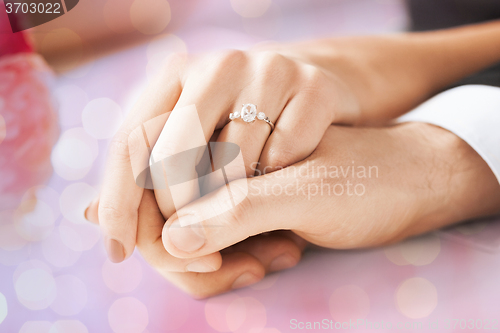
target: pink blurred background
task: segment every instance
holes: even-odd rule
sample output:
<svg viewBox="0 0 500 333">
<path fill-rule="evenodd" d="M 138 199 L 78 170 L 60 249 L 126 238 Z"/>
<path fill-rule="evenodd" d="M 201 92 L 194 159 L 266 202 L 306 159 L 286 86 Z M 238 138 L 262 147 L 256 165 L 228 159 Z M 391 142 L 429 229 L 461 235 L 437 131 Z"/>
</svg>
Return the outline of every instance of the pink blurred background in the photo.
<svg viewBox="0 0 500 333">
<path fill-rule="evenodd" d="M 269 276 L 254 286 L 202 301 L 195 301 L 165 281 L 136 253 L 122 264 L 111 264 L 106 258 L 99 229 L 84 220 L 83 211 L 98 192 L 109 141 L 147 81 L 156 73 L 165 58 L 173 52 L 199 52 L 225 48 L 246 48 L 264 40 L 286 41 L 332 35 L 385 33 L 405 30 L 408 22 L 403 0 L 220 0 L 216 1 L 146 0 L 81 0 L 77 7 L 59 19 L 33 29 L 31 34 L 35 47 L 57 72 L 49 86 L 54 105 L 58 112 L 59 139 L 46 159 L 54 169 L 48 182 L 39 181 L 24 188 L 14 209 L 0 211 L 0 331 L 29 333 L 142 332 L 224 332 L 275 333 L 301 330 L 294 323 L 331 321 L 365 323 L 350 330 L 361 332 L 382 332 L 388 324 L 404 326 L 408 332 L 460 332 L 465 322 L 500 327 L 500 285 L 500 227 L 498 221 L 488 220 L 474 222 L 419 237 L 390 247 L 371 250 L 341 251 L 309 249 L 295 268 Z M 431 329 L 436 322 L 440 329 Z"/>
</svg>

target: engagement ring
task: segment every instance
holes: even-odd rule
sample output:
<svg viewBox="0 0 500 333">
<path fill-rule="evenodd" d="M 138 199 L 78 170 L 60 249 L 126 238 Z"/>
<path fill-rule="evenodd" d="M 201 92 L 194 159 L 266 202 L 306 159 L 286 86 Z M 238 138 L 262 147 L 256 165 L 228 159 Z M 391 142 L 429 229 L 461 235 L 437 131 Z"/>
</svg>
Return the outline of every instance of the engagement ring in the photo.
<svg viewBox="0 0 500 333">
<path fill-rule="evenodd" d="M 261 120 L 267 123 L 271 128 L 271 134 L 274 129 L 274 125 L 272 121 L 266 116 L 264 112 L 257 112 L 257 106 L 253 104 L 243 104 L 241 112 L 237 111 L 229 114 L 229 120 L 231 121 L 240 118 L 247 123 L 251 123 L 256 120 Z"/>
</svg>

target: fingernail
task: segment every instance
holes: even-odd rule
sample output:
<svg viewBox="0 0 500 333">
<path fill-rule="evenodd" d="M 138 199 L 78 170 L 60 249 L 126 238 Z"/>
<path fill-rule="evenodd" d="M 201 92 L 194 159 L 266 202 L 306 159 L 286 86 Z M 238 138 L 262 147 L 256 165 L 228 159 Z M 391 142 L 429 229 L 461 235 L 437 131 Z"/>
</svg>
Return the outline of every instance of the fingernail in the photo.
<svg viewBox="0 0 500 333">
<path fill-rule="evenodd" d="M 215 271 L 216 269 L 212 267 L 204 261 L 200 260 L 199 260 L 191 263 L 186 266 L 186 271 L 191 272 L 196 272 L 200 273 L 211 272 Z"/>
<path fill-rule="evenodd" d="M 105 245 L 108 255 L 109 260 L 114 263 L 118 263 L 123 261 L 125 258 L 125 253 L 123 245 L 118 241 L 113 239 L 105 238 Z"/>
<path fill-rule="evenodd" d="M 94 223 L 98 224 L 98 218 L 97 211 L 98 211 L 96 206 L 98 203 L 98 198 L 95 198 L 90 204 L 85 211 L 84 214 L 85 219 L 86 219 L 91 222 Z"/>
<path fill-rule="evenodd" d="M 297 260 L 289 254 L 282 254 L 273 260 L 270 265 L 269 268 L 270 271 L 278 271 L 293 267 L 297 264 Z"/>
<path fill-rule="evenodd" d="M 233 282 L 232 287 L 233 289 L 237 289 L 245 287 L 255 283 L 259 281 L 261 279 L 255 275 L 249 272 L 246 272 L 241 275 Z"/>
<path fill-rule="evenodd" d="M 176 248 L 182 251 L 189 253 L 193 252 L 201 248 L 205 243 L 205 237 L 203 228 L 200 223 L 189 224 L 185 226 L 181 227 L 179 220 L 175 220 L 171 225 L 168 230 L 168 234 L 171 242 Z M 182 216 L 183 221 L 186 221 L 186 216 Z"/>
</svg>

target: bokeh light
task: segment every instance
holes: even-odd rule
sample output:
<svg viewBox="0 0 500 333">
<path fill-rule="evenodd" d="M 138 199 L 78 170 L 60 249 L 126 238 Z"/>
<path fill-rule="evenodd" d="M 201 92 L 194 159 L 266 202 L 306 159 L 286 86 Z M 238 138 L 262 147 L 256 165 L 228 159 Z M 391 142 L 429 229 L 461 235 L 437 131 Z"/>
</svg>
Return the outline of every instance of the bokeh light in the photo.
<svg viewBox="0 0 500 333">
<path fill-rule="evenodd" d="M 83 60 L 83 53 L 84 51 L 82 38 L 77 33 L 70 29 L 66 28 L 58 28 L 60 29 L 55 29 L 46 34 L 41 43 L 41 53 L 50 55 L 54 68 L 58 71 L 66 71 L 74 68 L 81 64 Z M 64 52 L 68 50 L 72 52 Z"/>
<path fill-rule="evenodd" d="M 42 261 L 34 259 L 32 260 L 28 260 L 21 263 L 18 266 L 14 272 L 13 277 L 13 282 L 15 283 L 22 273 L 28 270 L 33 269 L 41 269 L 45 271 L 50 274 L 52 274 L 52 271 L 48 265 Z"/>
<path fill-rule="evenodd" d="M 41 268 L 34 268 L 25 271 L 19 275 L 15 282 L 15 289 L 19 302 L 27 308 L 31 310 L 39 310 L 47 308 L 54 300 L 56 296 L 56 285 L 52 274 Z"/>
<path fill-rule="evenodd" d="M 99 240 L 101 236 L 99 226 L 90 223 L 84 224 L 76 224 L 63 219 L 60 224 L 58 228 L 60 237 L 62 241 L 66 246 L 74 251 L 86 251 L 92 249 Z"/>
<path fill-rule="evenodd" d="M 236 331 L 242 326 L 246 319 L 246 313 L 247 309 L 244 301 L 242 298 L 238 298 L 231 302 L 226 311 L 226 320 L 228 328 L 232 332 Z M 260 329 L 263 326 L 259 326 Z"/>
<path fill-rule="evenodd" d="M 157 58 L 164 59 L 170 55 L 174 53 L 187 53 L 187 47 L 185 43 L 182 39 L 177 36 L 173 34 L 164 34 L 154 37 L 148 44 L 146 50 L 146 54 L 149 61 L 151 61 Z"/>
<path fill-rule="evenodd" d="M 55 282 L 57 291 L 57 295 L 50 307 L 53 311 L 62 316 L 72 316 L 80 313 L 87 303 L 87 289 L 82 280 L 72 275 L 63 275 L 55 278 Z M 64 332 L 76 332 L 72 330 L 61 331 Z"/>
<path fill-rule="evenodd" d="M 256 330 L 264 328 L 267 322 L 267 315 L 265 306 L 258 300 L 252 297 L 241 297 L 232 301 L 229 305 L 226 311 L 226 319 L 228 328 L 233 332 L 240 333 L 245 333 L 252 329 Z"/>
<path fill-rule="evenodd" d="M 329 300 L 329 307 L 331 315 L 336 321 L 343 322 L 351 320 L 364 319 L 370 311 L 370 300 L 368 294 L 361 288 L 355 285 L 344 285 L 334 291 Z"/>
<path fill-rule="evenodd" d="M 130 8 L 130 16 L 133 26 L 140 32 L 148 35 L 161 33 L 166 28 L 171 18 L 171 12 L 169 3 L 165 0 L 135 0 Z"/>
<path fill-rule="evenodd" d="M 87 59 L 87 61 L 86 62 L 81 64 L 77 67 L 71 70 L 61 73 L 61 76 L 64 77 L 72 79 L 76 79 L 85 77 L 90 72 L 94 65 L 94 62 L 90 60 L 92 59 Z"/>
<path fill-rule="evenodd" d="M 387 259 L 393 263 L 399 266 L 409 265 L 409 263 L 403 256 L 401 252 L 401 248 L 400 244 L 393 244 L 395 245 L 388 246 L 384 248 L 384 253 Z"/>
<path fill-rule="evenodd" d="M 68 84 L 57 87 L 52 93 L 58 102 L 59 110 L 59 119 L 60 123 L 64 128 L 79 125 L 81 122 L 81 115 L 82 111 L 88 102 L 88 97 L 85 91 L 76 85 L 72 84 Z"/>
<path fill-rule="evenodd" d="M 441 250 L 441 243 L 439 235 L 435 233 L 430 233 L 424 235 L 408 239 L 402 242 L 385 248 L 384 252 L 387 258 L 396 265 L 407 265 L 422 266 L 430 264 L 437 258 Z"/>
<path fill-rule="evenodd" d="M 137 288 L 142 279 L 143 274 L 140 262 L 135 257 L 131 257 L 119 264 L 112 263 L 108 260 L 106 260 L 102 268 L 102 275 L 104 282 L 108 288 L 117 293 L 125 293 L 130 292 Z"/>
<path fill-rule="evenodd" d="M 59 156 L 65 165 L 71 168 L 76 169 L 82 169 L 89 168 L 93 162 L 92 153 L 90 147 L 80 140 L 75 138 L 70 138 L 61 141 L 56 148 Z"/>
<path fill-rule="evenodd" d="M 395 299 L 398 310 L 407 317 L 413 319 L 418 319 L 427 317 L 433 312 L 437 305 L 438 301 L 437 291 L 434 285 L 426 279 L 420 277 L 416 277 L 405 280 L 398 288 L 396 292 Z"/>
<path fill-rule="evenodd" d="M 125 297 L 117 300 L 112 304 L 108 312 L 108 322 L 114 333 L 131 333 L 142 332 L 147 327 L 149 320 L 147 308 L 144 304 L 134 297 Z"/>
<path fill-rule="evenodd" d="M 247 332 L 250 333 L 281 333 L 281 331 L 275 328 L 252 328 Z"/>
<path fill-rule="evenodd" d="M 282 23 L 282 14 L 280 8 L 276 4 L 272 4 L 266 12 L 262 16 L 256 17 L 246 17 L 242 19 L 242 23 L 244 31 L 250 35 L 266 39 L 270 39 L 276 36 L 280 30 Z"/>
<path fill-rule="evenodd" d="M 0 115 L 0 145 L 6 136 L 6 124 L 5 120 L 1 114 Z M 0 96 L 0 111 L 2 111 L 2 107 L 4 103 L 3 99 Z"/>
<path fill-rule="evenodd" d="M 243 17 L 252 18 L 262 16 L 268 9 L 271 6 L 272 2 L 271 0 L 254 0 L 250 1 L 246 0 L 231 0 L 231 5 L 234 11 Z"/>
<path fill-rule="evenodd" d="M 124 33 L 129 33 L 135 31 L 135 27 L 133 25 L 131 20 L 130 9 L 132 4 L 135 0 L 108 0 L 104 6 L 103 10 L 104 20 L 106 24 L 113 32 L 121 34 Z"/>
<path fill-rule="evenodd" d="M 83 127 L 88 134 L 97 139 L 107 139 L 112 137 L 118 129 L 122 121 L 122 111 L 120 106 L 115 102 L 109 98 L 99 98 L 91 101 L 84 107 L 82 114 L 82 119 Z"/>
<path fill-rule="evenodd" d="M 185 43 L 182 39 L 175 35 L 171 34 L 164 34 L 157 36 L 150 41 L 148 45 L 146 51 L 148 62 L 146 67 L 146 71 L 148 80 L 150 80 L 160 73 L 169 57 L 170 56 L 175 53 L 187 53 L 187 47 Z"/>
<path fill-rule="evenodd" d="M 59 235 L 63 244 L 72 250 L 78 252 L 82 252 L 83 250 L 82 238 L 80 234 L 74 229 L 71 227 L 67 225 L 70 223 L 68 223 L 64 225 L 59 225 L 58 229 Z"/>
<path fill-rule="evenodd" d="M 214 329 L 219 332 L 229 332 L 230 330 L 227 320 L 226 315 L 228 309 L 230 304 L 239 298 L 239 296 L 233 293 L 228 293 L 230 294 L 226 294 L 210 298 L 205 302 L 204 313 L 205 311 L 205 318 L 208 324 Z"/>
<path fill-rule="evenodd" d="M 81 255 L 81 251 L 75 251 L 65 245 L 59 234 L 58 230 L 57 230 L 41 243 L 41 247 L 43 256 L 49 263 L 56 267 L 62 268 L 63 267 L 69 267 L 77 262 Z"/>
<path fill-rule="evenodd" d="M 1 234 L 0 239 L 2 246 L 0 246 L 0 263 L 5 266 L 13 266 L 18 265 L 27 260 L 29 260 L 31 249 L 27 242 L 24 238 L 20 237 L 15 228 L 13 224 L 8 224 L 8 227 L 0 229 Z M 0 214 L 0 220 L 2 215 Z"/>
<path fill-rule="evenodd" d="M 148 62 L 146 66 L 146 72 L 148 80 L 150 80 L 160 73 L 169 57 L 170 56 L 175 53 L 187 53 L 187 47 L 185 42 L 177 36 L 172 34 L 166 34 L 157 36 L 150 41 L 146 49 L 146 54 L 148 58 Z"/>
<path fill-rule="evenodd" d="M 89 332 L 85 325 L 81 322 L 77 320 L 59 320 L 54 323 L 51 327 L 49 333 L 87 333 Z"/>
<path fill-rule="evenodd" d="M 15 228 L 19 235 L 26 240 L 31 241 L 39 241 L 48 237 L 52 231 L 55 223 L 55 215 L 51 207 L 46 203 L 40 200 L 34 199 L 30 199 L 28 200 L 24 200 L 16 211 L 15 218 Z"/>
<path fill-rule="evenodd" d="M 66 187 L 61 194 L 60 201 L 61 214 L 69 221 L 76 224 L 86 224 L 90 223 L 85 219 L 85 211 L 93 199 L 97 197 L 98 193 L 96 189 L 88 184 L 86 183 L 81 182 L 77 183 L 74 183 Z"/>
<path fill-rule="evenodd" d="M 49 206 L 55 219 L 56 219 L 60 216 L 59 197 L 59 193 L 51 187 L 44 185 L 38 185 L 40 186 L 35 186 L 27 190 L 24 196 L 23 195 L 23 200 L 28 200 L 34 198 L 43 202 Z"/>
<path fill-rule="evenodd" d="M 161 290 L 157 290 L 154 294 L 149 295 L 148 304 L 162 304 L 162 306 L 149 306 L 148 309 L 149 319 L 151 323 L 150 332 L 153 333 L 159 331 L 169 331 L 178 332 L 183 330 L 183 326 L 193 315 L 193 303 L 192 299 L 179 290 L 174 288 L 168 289 L 163 287 L 162 284 Z M 202 311 L 198 316 L 203 317 Z M 198 322 L 205 323 L 202 319 Z M 147 272 L 144 276 L 147 277 Z"/>
<path fill-rule="evenodd" d="M 427 265 L 431 263 L 436 259 L 440 252 L 441 248 L 441 244 L 440 239 L 438 235 L 434 233 L 430 233 L 425 235 L 413 238 L 403 241 L 400 245 L 402 257 L 409 263 L 415 266 L 420 266 Z"/>
<path fill-rule="evenodd" d="M 14 224 L 10 224 L 0 225 L 0 248 L 1 248 L 7 251 L 13 251 L 18 250 L 24 247 L 27 243 L 26 239 L 22 238 L 17 231 Z"/>
<path fill-rule="evenodd" d="M 252 285 L 249 287 L 255 290 L 262 290 L 270 288 L 275 284 L 278 279 L 280 275 L 279 273 L 275 273 L 268 275 L 258 282 Z"/>
<path fill-rule="evenodd" d="M 1 292 L 0 295 L 0 324 L 2 323 L 7 316 L 8 312 L 8 306 L 7 301 L 5 297 Z"/>
<path fill-rule="evenodd" d="M 24 323 L 19 332 L 20 333 L 87 333 L 89 332 L 86 326 L 81 322 L 77 320 L 59 320 L 54 323 L 47 321 L 29 321 Z"/>
<path fill-rule="evenodd" d="M 76 128 L 70 129 L 63 133 L 54 148 L 51 155 L 51 161 L 55 172 L 62 178 L 66 180 L 77 180 L 83 178 L 90 170 L 94 161 L 98 154 L 98 147 L 97 140 L 86 133 L 84 129 L 80 127 Z"/>
<path fill-rule="evenodd" d="M 48 321 L 26 321 L 22 326 L 19 332 L 20 333 L 52 333 L 50 332 L 52 325 L 52 323 Z"/>
</svg>

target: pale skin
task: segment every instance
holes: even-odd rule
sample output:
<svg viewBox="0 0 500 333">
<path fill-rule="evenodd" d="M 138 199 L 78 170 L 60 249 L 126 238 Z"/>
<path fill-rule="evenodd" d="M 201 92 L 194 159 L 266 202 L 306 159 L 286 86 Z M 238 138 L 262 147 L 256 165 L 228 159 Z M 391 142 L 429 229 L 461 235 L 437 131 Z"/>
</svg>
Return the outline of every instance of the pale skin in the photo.
<svg viewBox="0 0 500 333">
<path fill-rule="evenodd" d="M 447 85 L 500 60 L 500 37 L 500 24 L 496 22 L 439 32 L 378 37 L 358 37 L 315 41 L 303 44 L 262 46 L 250 51 L 226 51 L 194 58 L 179 55 L 173 58 L 139 101 L 111 145 L 105 181 L 99 199 L 94 201 L 87 211 L 87 218 L 102 225 L 110 260 L 118 262 L 130 256 L 136 243 L 144 257 L 168 279 L 195 297 L 205 297 L 257 282 L 268 272 L 287 268 L 296 264 L 307 241 L 330 248 L 349 248 L 382 245 L 466 219 L 496 213 L 500 204 L 498 184 L 484 161 L 464 142 L 445 130 L 429 125 L 402 125 L 374 129 L 337 127 L 330 124 L 379 124 L 399 116 Z M 217 141 L 234 142 L 241 147 L 248 176 L 253 176 L 255 161 L 272 173 L 249 180 L 241 179 L 233 182 L 254 182 L 250 188 L 259 188 L 257 181 L 286 187 L 289 177 L 278 177 L 282 167 L 297 167 L 308 160 L 320 165 L 350 165 L 353 159 L 358 165 L 379 165 L 380 178 L 365 179 L 366 193 L 363 197 L 319 195 L 310 200 L 295 196 L 270 196 L 252 193 L 232 211 L 219 215 L 216 221 L 203 220 L 194 238 L 189 238 L 189 228 L 171 228 L 177 216 L 183 214 L 203 214 L 205 202 L 218 196 L 216 191 L 176 211 L 168 195 L 157 195 L 136 185 L 130 166 L 129 134 L 147 120 L 190 104 L 196 104 L 207 142 L 218 131 Z M 224 126 L 229 113 L 250 102 L 257 104 L 277 126 L 269 137 L 270 128 L 264 123 L 246 124 L 234 122 Z M 184 138 L 167 136 L 158 145 L 168 142 L 169 150 Z M 204 228 L 207 222 L 223 224 L 224 228 Z M 289 230 L 260 235 L 264 231 Z M 319 180 L 299 179 L 304 182 Z"/>
</svg>

